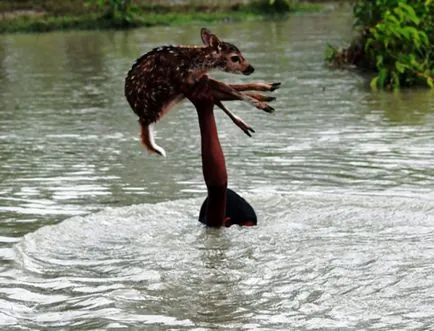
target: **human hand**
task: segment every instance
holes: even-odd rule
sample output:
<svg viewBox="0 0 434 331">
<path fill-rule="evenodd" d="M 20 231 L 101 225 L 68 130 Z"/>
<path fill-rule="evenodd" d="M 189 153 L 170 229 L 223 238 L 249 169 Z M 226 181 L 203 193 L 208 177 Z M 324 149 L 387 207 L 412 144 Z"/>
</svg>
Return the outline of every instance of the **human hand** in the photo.
<svg viewBox="0 0 434 331">
<path fill-rule="evenodd" d="M 197 109 L 201 109 L 215 105 L 214 104 L 214 100 L 212 92 L 209 86 L 205 77 L 203 77 L 195 84 L 190 93 L 186 94 L 186 96 L 193 104 Z"/>
</svg>

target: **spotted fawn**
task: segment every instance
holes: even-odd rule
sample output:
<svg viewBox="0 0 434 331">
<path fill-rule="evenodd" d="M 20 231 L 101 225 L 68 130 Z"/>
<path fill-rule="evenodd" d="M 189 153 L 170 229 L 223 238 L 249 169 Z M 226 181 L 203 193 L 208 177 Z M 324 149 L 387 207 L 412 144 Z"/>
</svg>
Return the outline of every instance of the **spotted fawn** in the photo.
<svg viewBox="0 0 434 331">
<path fill-rule="evenodd" d="M 227 84 L 213 79 L 206 74 L 210 71 L 217 70 L 238 74 L 250 75 L 254 70 L 235 45 L 220 40 L 207 29 L 201 28 L 201 36 L 204 46 L 187 46 L 183 45 L 158 47 L 138 58 L 128 73 L 125 82 L 125 95 L 129 104 L 138 117 L 141 129 L 141 142 L 149 152 L 165 156 L 165 150 L 155 143 L 150 127 L 190 93 L 198 81 L 206 82 L 212 92 L 215 104 L 223 110 L 231 119 L 240 128 L 248 135 L 254 131 L 250 126 L 224 106 L 220 101 L 239 100 L 247 101 L 257 108 L 271 113 L 275 110 L 266 103 L 276 98 L 257 93 L 242 92 L 247 90 L 264 91 L 272 91 L 280 87 L 280 83 Z"/>
</svg>

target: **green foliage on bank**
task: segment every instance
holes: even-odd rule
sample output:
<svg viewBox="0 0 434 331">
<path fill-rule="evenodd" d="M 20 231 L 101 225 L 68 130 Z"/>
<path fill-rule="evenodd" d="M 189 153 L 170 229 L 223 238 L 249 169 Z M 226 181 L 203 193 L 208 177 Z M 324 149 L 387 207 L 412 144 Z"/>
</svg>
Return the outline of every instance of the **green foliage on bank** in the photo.
<svg viewBox="0 0 434 331">
<path fill-rule="evenodd" d="M 291 13 L 296 12 L 316 12 L 320 11 L 324 7 L 318 3 L 311 3 L 307 1 L 291 0 L 254 0 L 244 8 L 245 11 L 249 11 L 256 14 L 261 15 L 268 17 L 274 17 L 278 16 L 282 17 L 286 16 Z"/>
<path fill-rule="evenodd" d="M 326 57 L 331 65 L 340 67 L 350 65 L 354 65 L 360 68 L 367 69 L 376 73 L 371 82 L 371 88 L 387 88 L 392 89 L 404 86 L 427 86 L 434 88 L 434 0 L 359 0 L 354 7 L 355 27 L 359 33 L 348 48 L 340 49 L 329 46 Z"/>
<path fill-rule="evenodd" d="M 297 2 L 296 0 L 257 0 L 252 2 L 249 6 L 252 11 L 268 15 L 284 15 L 291 12 L 296 10 Z"/>
<path fill-rule="evenodd" d="M 134 17 L 136 15 L 138 15 L 140 10 L 138 6 L 133 3 L 132 0 L 85 0 L 84 5 L 88 7 L 94 5 L 98 7 L 103 13 L 103 18 L 107 21 L 111 21 L 116 23 L 121 26 L 127 26 L 133 23 Z"/>
</svg>

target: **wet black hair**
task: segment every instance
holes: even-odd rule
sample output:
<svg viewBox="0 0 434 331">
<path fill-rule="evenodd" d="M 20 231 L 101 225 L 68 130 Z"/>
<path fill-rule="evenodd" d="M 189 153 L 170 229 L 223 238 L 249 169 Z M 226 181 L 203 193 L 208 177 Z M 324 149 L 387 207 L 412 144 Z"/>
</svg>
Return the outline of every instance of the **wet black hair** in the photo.
<svg viewBox="0 0 434 331">
<path fill-rule="evenodd" d="M 243 198 L 232 190 L 228 188 L 227 190 L 227 194 L 226 211 L 225 216 L 230 218 L 230 224 L 246 225 L 246 221 L 251 225 L 257 225 L 257 217 L 255 212 L 251 205 Z M 200 222 L 206 225 L 206 219 L 205 217 L 207 208 L 208 198 L 206 198 L 203 203 L 200 210 L 199 218 L 199 222 Z"/>
</svg>

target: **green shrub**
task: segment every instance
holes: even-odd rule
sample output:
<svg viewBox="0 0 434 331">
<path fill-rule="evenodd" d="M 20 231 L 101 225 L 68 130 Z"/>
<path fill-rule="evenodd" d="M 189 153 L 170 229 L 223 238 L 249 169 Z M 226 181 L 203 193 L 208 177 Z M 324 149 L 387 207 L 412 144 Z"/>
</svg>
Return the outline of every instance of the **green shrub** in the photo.
<svg viewBox="0 0 434 331">
<path fill-rule="evenodd" d="M 250 9 L 258 13 L 269 15 L 279 15 L 286 14 L 294 10 L 297 0 L 257 0 L 249 4 Z"/>
<path fill-rule="evenodd" d="M 106 20 L 113 21 L 114 24 L 118 26 L 128 26 L 132 24 L 134 14 L 136 13 L 138 9 L 137 6 L 133 5 L 132 0 L 87 0 L 84 5 L 90 6 L 88 5 L 96 4 L 104 13 L 104 19 Z"/>
<path fill-rule="evenodd" d="M 326 57 L 328 61 L 336 65 L 342 65 L 353 64 L 359 67 L 374 70 L 377 74 L 371 81 L 371 87 L 390 88 L 397 88 L 401 86 L 411 86 L 422 85 L 434 87 L 434 4 L 433 0 L 363 0 L 356 3 L 354 7 L 355 27 L 360 33 L 347 49 L 339 50 L 330 46 Z"/>
</svg>

